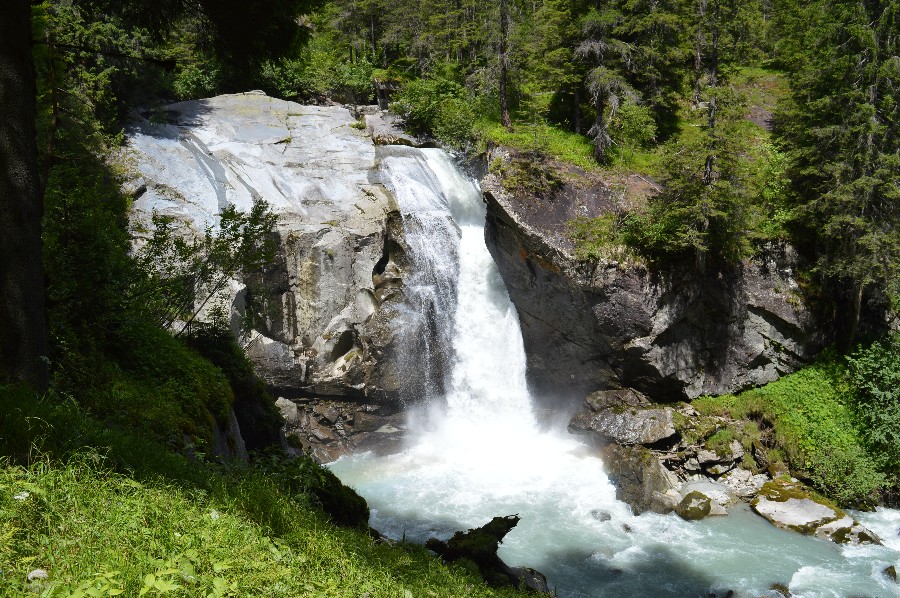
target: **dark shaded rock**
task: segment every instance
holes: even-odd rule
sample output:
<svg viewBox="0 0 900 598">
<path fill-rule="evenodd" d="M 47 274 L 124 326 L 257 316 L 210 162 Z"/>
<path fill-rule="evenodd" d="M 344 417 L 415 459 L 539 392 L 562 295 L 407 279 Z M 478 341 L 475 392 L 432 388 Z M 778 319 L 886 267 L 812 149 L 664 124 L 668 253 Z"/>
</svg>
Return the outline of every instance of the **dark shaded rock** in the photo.
<svg viewBox="0 0 900 598">
<path fill-rule="evenodd" d="M 353 416 L 352 425 L 355 432 L 375 432 L 390 422 L 385 417 L 372 414 L 365 411 L 356 411 Z"/>
<path fill-rule="evenodd" d="M 790 598 L 792 595 L 787 585 L 780 583 L 773 583 L 770 587 L 771 590 L 775 592 L 780 596 L 786 598 Z"/>
<path fill-rule="evenodd" d="M 611 481 L 616 487 L 616 498 L 629 504 L 636 515 L 651 509 L 656 512 L 668 512 L 672 510 L 671 500 L 667 498 L 667 492 L 674 490 L 679 484 L 677 478 L 663 466 L 654 454 L 646 448 L 638 446 L 623 446 L 610 443 L 601 450 L 601 456 Z"/>
<path fill-rule="evenodd" d="M 365 500 L 351 488 L 343 484 L 338 477 L 327 468 L 313 464 L 308 461 L 304 464 L 299 458 L 295 463 L 299 463 L 301 467 L 315 466 L 315 471 L 311 473 L 308 469 L 295 478 L 302 480 L 309 485 L 307 489 L 314 495 L 321 505 L 323 510 L 338 524 L 343 526 L 367 529 L 370 515 L 369 508 Z"/>
<path fill-rule="evenodd" d="M 883 573 L 888 577 L 895 582 L 898 580 L 897 575 L 896 567 L 894 565 L 890 565 L 883 570 Z"/>
<path fill-rule="evenodd" d="M 510 569 L 518 580 L 516 587 L 522 588 L 535 593 L 550 595 L 551 593 L 546 577 L 542 573 L 531 568 L 521 567 L 515 567 Z"/>
<path fill-rule="evenodd" d="M 691 491 L 679 502 L 674 511 L 683 519 L 690 521 L 695 521 L 703 519 L 710 515 L 712 501 L 709 497 L 698 491 Z"/>
<path fill-rule="evenodd" d="M 463 532 L 457 531 L 447 543 L 434 538 L 428 540 L 425 546 L 439 555 L 446 563 L 465 558 L 475 563 L 485 581 L 495 587 L 511 586 L 530 589 L 543 593 L 549 592 L 545 577 L 532 569 L 508 567 L 497 555 L 497 550 L 504 537 L 517 525 L 520 519 L 517 515 L 502 517 L 495 517 L 486 525 Z"/>
<path fill-rule="evenodd" d="M 293 401 L 282 397 L 275 402 L 285 420 L 283 432 L 288 444 L 287 451 L 306 451 L 316 460 L 321 463 L 329 462 L 349 453 L 371 450 L 383 455 L 399 450 L 405 426 L 405 419 L 395 406 L 371 404 L 323 399 L 298 399 Z"/>
<path fill-rule="evenodd" d="M 595 519 L 602 522 L 611 520 L 611 516 L 609 512 L 597 509 L 591 510 L 591 516 Z"/>
<path fill-rule="evenodd" d="M 631 407 L 649 407 L 651 404 L 650 400 L 643 394 L 631 388 L 619 389 L 604 390 L 593 392 L 585 398 L 585 407 L 594 412 L 599 412 L 604 410 Z"/>
<path fill-rule="evenodd" d="M 503 168 L 496 168 L 481 182 L 488 208 L 486 239 L 519 315 L 529 366 L 529 382 L 539 396 L 583 396 L 597 388 L 635 388 L 659 401 L 691 398 L 704 394 L 722 394 L 764 384 L 807 363 L 822 348 L 821 325 L 799 299 L 795 271 L 798 258 L 790 248 L 779 248 L 728 271 L 701 273 L 689 266 L 653 271 L 607 259 L 591 263 L 575 259 L 572 244 L 567 235 L 566 222 L 576 216 L 594 216 L 619 210 L 613 191 L 590 175 L 575 172 L 559 191 L 538 197 L 523 192 L 511 193 L 503 186 Z M 508 163 L 512 157 L 497 149 L 488 158 L 490 162 Z"/>
</svg>

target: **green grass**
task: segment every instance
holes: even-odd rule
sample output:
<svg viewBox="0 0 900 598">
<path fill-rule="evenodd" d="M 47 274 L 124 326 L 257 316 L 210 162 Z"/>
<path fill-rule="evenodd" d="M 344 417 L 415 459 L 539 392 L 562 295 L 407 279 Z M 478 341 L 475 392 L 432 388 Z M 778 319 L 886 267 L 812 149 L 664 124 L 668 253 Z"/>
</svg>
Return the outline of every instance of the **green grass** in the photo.
<svg viewBox="0 0 900 598">
<path fill-rule="evenodd" d="M 540 121 L 532 122 L 523 122 L 517 121 L 513 123 L 513 130 L 509 131 L 498 122 L 493 120 L 481 119 L 476 124 L 476 133 L 483 141 L 505 146 L 524 152 L 538 152 L 560 161 L 571 164 L 590 172 L 596 172 L 601 169 L 593 157 L 593 146 L 587 137 Z"/>
<path fill-rule="evenodd" d="M 868 452 L 845 399 L 849 393 L 844 376 L 844 366 L 834 355 L 827 355 L 817 363 L 765 386 L 736 395 L 697 398 L 692 404 L 702 415 L 725 415 L 738 420 L 762 420 L 772 425 L 778 449 L 783 453 L 792 471 L 810 481 L 816 489 L 845 507 L 870 503 L 875 494 L 885 483 L 885 476 L 877 469 L 875 457 Z"/>
<path fill-rule="evenodd" d="M 516 592 L 486 589 L 478 575 L 464 565 L 445 568 L 435 556 L 418 546 L 388 543 L 373 539 L 363 528 L 338 527 L 322 510 L 308 479 L 296 479 L 320 466 L 264 458 L 255 466 L 221 466 L 188 459 L 137 433 L 108 429 L 70 404 L 50 399 L 38 401 L 26 389 L 0 386 L 0 455 L 0 476 L 0 596 L 26 596 L 36 590 L 46 596 L 78 595 L 79 590 L 93 596 L 170 594 L 180 596 L 477 596 L 514 596 Z M 36 569 L 46 570 L 49 579 L 29 584 L 27 574 Z"/>
<path fill-rule="evenodd" d="M 421 547 L 393 546 L 373 540 L 363 532 L 339 528 L 317 513 L 268 487 L 275 494 L 268 509 L 283 511 L 287 526 L 279 536 L 247 515 L 238 503 L 198 490 L 191 490 L 161 481 L 143 484 L 129 477 L 109 472 L 89 453 L 55 465 L 43 460 L 24 468 L 5 466 L 0 469 L 0 593 L 5 596 L 30 595 L 34 585 L 25 581 L 30 570 L 45 569 L 50 577 L 41 586 L 46 595 L 62 596 L 84 591 L 91 595 L 115 595 L 118 590 L 129 596 L 166 594 L 194 596 L 430 596 L 513 595 L 489 591 L 463 568 L 446 568 Z"/>
</svg>

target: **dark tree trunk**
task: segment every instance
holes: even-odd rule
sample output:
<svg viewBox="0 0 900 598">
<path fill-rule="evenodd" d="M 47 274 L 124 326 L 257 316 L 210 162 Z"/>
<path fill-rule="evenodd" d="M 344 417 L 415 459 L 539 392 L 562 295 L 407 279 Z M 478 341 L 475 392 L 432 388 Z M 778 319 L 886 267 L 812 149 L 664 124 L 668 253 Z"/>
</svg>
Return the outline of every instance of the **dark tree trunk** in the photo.
<svg viewBox="0 0 900 598">
<path fill-rule="evenodd" d="M 581 110 L 581 98 L 579 85 L 578 84 L 574 87 L 573 108 L 573 128 L 575 133 L 581 134 L 582 125 Z"/>
<path fill-rule="evenodd" d="M 507 129 L 511 129 L 511 121 L 509 113 L 507 88 L 508 68 L 508 52 L 509 18 L 507 0 L 500 0 L 499 6 L 500 16 L 500 82 L 499 86 L 501 110 L 501 119 L 502 123 Z"/>
<path fill-rule="evenodd" d="M 865 288 L 864 284 L 858 281 L 851 281 L 849 288 L 842 289 L 837 307 L 839 311 L 838 320 L 837 348 L 842 353 L 849 353 L 853 348 L 857 336 L 862 309 L 862 302 Z"/>
<path fill-rule="evenodd" d="M 10 380 L 28 382 L 40 391 L 46 390 L 48 384 L 47 333 L 41 239 L 42 195 L 39 183 L 35 123 L 36 81 L 31 49 L 31 9 L 29 0 L 2 0 L 0 24 L 0 294 L 0 377 Z"/>
</svg>

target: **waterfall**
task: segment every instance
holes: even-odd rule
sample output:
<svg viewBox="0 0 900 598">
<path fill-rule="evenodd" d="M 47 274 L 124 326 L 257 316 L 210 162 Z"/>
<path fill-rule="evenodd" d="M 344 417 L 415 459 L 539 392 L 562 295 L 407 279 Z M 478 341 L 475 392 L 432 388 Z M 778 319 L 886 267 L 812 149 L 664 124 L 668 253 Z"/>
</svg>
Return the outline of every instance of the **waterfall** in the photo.
<svg viewBox="0 0 900 598">
<path fill-rule="evenodd" d="M 564 432 L 541 432 L 535 422 L 526 383 L 526 360 L 517 316 L 484 241 L 484 206 L 477 185 L 458 171 L 444 151 L 381 147 L 380 177 L 396 198 L 401 210 L 412 269 L 404 283 L 412 301 L 408 314 L 409 367 L 426 368 L 431 409 L 400 453 L 381 457 L 369 453 L 342 458 L 329 466 L 344 482 L 356 488 L 370 503 L 373 527 L 392 538 L 423 542 L 430 537 L 447 538 L 455 531 L 483 525 L 494 516 L 519 513 L 522 521 L 506 538 L 498 554 L 509 564 L 530 566 L 544 572 L 561 597 L 725 595 L 731 589 L 739 596 L 766 596 L 772 583 L 786 583 L 795 596 L 891 595 L 895 590 L 879 571 L 888 563 L 900 564 L 900 553 L 889 547 L 840 548 L 829 543 L 777 529 L 744 508 L 724 517 L 689 523 L 671 515 L 648 513 L 635 517 L 628 506 L 618 500 L 598 458 Z"/>
<path fill-rule="evenodd" d="M 403 395 L 408 398 L 432 400 L 444 393 L 452 355 L 452 320 L 457 302 L 457 274 L 459 267 L 459 229 L 449 209 L 451 199 L 437 174 L 430 168 L 423 152 L 400 146 L 389 146 L 378 150 L 382 183 L 394 194 L 403 219 L 404 235 L 408 248 L 410 267 L 404 281 L 407 304 L 401 314 L 400 330 L 403 337 L 399 344 L 401 353 L 398 357 L 404 371 L 418 371 L 421 375 L 410 378 L 421 382 L 413 388 L 405 387 Z"/>
</svg>

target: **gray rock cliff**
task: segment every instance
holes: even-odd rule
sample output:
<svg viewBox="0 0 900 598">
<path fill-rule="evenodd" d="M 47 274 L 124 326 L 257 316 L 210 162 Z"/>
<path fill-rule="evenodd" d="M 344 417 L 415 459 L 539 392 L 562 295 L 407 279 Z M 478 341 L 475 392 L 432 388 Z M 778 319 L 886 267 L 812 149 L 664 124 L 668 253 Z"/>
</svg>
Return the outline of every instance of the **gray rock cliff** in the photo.
<svg viewBox="0 0 900 598">
<path fill-rule="evenodd" d="M 129 136 L 129 151 L 125 161 L 133 175 L 129 185 L 135 196 L 133 221 L 146 224 L 154 211 L 180 219 L 198 231 L 216 226 L 219 212 L 230 204 L 247 211 L 257 197 L 267 201 L 279 218 L 276 232 L 279 249 L 276 259 L 263 270 L 234 282 L 220 301 L 234 315 L 252 313 L 254 329 L 243 338 L 248 352 L 263 379 L 284 396 L 332 396 L 377 403 L 398 401 L 401 385 L 416 377 L 415 371 L 401 370 L 393 358 L 396 341 L 394 319 L 403 298 L 403 280 L 406 261 L 402 227 L 394 200 L 379 180 L 375 145 L 345 107 L 303 106 L 252 92 L 168 105 L 162 111 L 137 120 Z"/>
<path fill-rule="evenodd" d="M 486 239 L 520 317 L 529 367 L 529 381 L 538 396 L 578 400 L 598 389 L 635 388 L 655 401 L 687 399 L 704 394 L 728 393 L 769 382 L 809 361 L 822 348 L 815 321 L 799 299 L 790 251 L 746 261 L 733 271 L 703 274 L 687 269 L 652 272 L 643 267 L 606 260 L 590 263 L 576 259 L 571 241 L 565 235 L 565 221 L 579 215 L 597 216 L 612 205 L 612 192 L 599 183 L 567 182 L 542 198 L 526 193 L 511 193 L 503 186 L 503 169 L 495 169 L 481 182 L 488 208 Z M 494 162 L 508 160 L 508 156 L 495 153 Z"/>
</svg>

